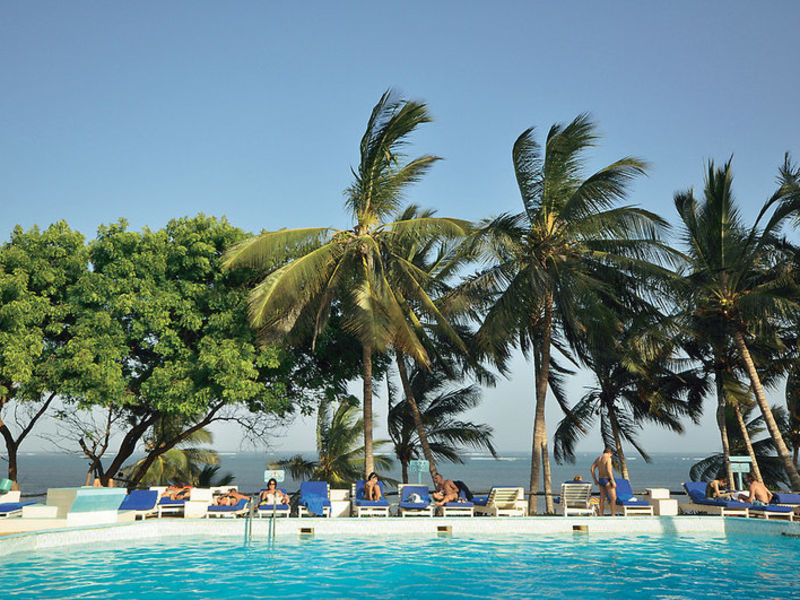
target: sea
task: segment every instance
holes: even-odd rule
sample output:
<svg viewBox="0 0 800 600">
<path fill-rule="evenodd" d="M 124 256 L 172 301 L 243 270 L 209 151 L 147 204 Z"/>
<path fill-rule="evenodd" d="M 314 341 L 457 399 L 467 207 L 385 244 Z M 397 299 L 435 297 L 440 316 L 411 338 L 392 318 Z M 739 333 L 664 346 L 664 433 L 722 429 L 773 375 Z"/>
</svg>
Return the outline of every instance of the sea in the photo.
<svg viewBox="0 0 800 600">
<path fill-rule="evenodd" d="M 486 492 L 492 485 L 503 485 L 528 487 L 530 475 L 530 453 L 504 452 L 495 457 L 481 453 L 467 453 L 462 456 L 463 463 L 443 463 L 436 466 L 445 478 L 463 481 L 475 493 Z M 18 478 L 23 497 L 45 495 L 48 488 L 81 486 L 85 482 L 88 464 L 85 458 L 76 455 L 55 453 L 22 453 L 19 457 Z M 628 457 L 628 466 L 632 487 L 637 490 L 653 487 L 669 488 L 672 492 L 680 492 L 682 482 L 687 480 L 690 467 L 703 458 L 703 454 L 653 453 L 649 464 L 639 457 Z M 274 454 L 252 451 L 220 453 L 220 473 L 231 473 L 234 477 L 233 483 L 243 492 L 256 492 L 264 487 L 264 476 L 269 464 L 277 458 Z M 575 464 L 559 464 L 551 462 L 553 488 L 556 493 L 561 482 L 571 480 L 578 474 L 586 481 L 591 481 L 590 466 L 596 455 L 591 453 L 576 453 Z M 300 481 L 292 478 L 287 470 L 281 486 L 291 492 L 299 489 Z M 409 474 L 409 483 L 430 483 L 430 474 L 413 472 Z M 395 462 L 394 468 L 380 476 L 397 480 L 401 479 L 399 463 Z M 302 453 L 309 458 L 314 458 L 314 453 Z M 281 455 L 290 456 L 298 453 L 286 452 Z"/>
</svg>

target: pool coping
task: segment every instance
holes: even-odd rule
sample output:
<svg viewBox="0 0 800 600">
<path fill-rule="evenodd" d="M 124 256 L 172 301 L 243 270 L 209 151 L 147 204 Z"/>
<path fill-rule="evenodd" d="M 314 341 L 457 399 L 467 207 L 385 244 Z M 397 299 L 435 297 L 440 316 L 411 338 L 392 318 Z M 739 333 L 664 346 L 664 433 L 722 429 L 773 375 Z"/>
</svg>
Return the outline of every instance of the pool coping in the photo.
<svg viewBox="0 0 800 600">
<path fill-rule="evenodd" d="M 273 532 L 276 537 L 324 537 L 382 535 L 481 536 L 523 534 L 548 536 L 572 533 L 614 535 L 703 534 L 788 536 L 800 540 L 800 523 L 735 517 L 706 516 L 640 517 L 577 517 L 537 516 L 533 517 L 466 517 L 329 519 L 325 518 L 281 518 L 275 520 Z M 81 544 L 182 537 L 236 538 L 245 542 L 246 519 L 153 519 L 142 521 L 33 531 L 11 534 L 0 538 L 0 556 Z M 271 535 L 269 519 L 252 520 L 251 536 L 254 541 L 267 539 Z"/>
</svg>

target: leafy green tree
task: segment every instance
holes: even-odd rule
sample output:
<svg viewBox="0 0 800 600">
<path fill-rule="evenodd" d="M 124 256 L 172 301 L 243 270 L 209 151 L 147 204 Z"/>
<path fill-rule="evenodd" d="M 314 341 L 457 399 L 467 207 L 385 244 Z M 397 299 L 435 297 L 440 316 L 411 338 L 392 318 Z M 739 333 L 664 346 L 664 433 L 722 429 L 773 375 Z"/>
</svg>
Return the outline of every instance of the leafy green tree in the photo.
<svg viewBox="0 0 800 600">
<path fill-rule="evenodd" d="M 0 430 L 6 449 L 8 464 L 8 478 L 16 483 L 18 476 L 17 458 L 20 446 L 47 412 L 56 396 L 63 391 L 63 381 L 68 376 L 75 310 L 69 298 L 69 290 L 77 280 L 86 274 L 88 267 L 88 255 L 82 234 L 71 230 L 63 220 L 42 231 L 35 227 L 27 232 L 18 227 L 14 229 L 10 241 L 0 246 Z"/>
<path fill-rule="evenodd" d="M 485 224 L 479 233 L 489 265 L 471 280 L 471 287 L 494 291 L 495 299 L 477 335 L 482 347 L 499 355 L 518 343 L 528 357 L 533 356 L 536 404 L 530 479 L 530 512 L 535 512 L 541 468 L 548 514 L 553 512 L 552 490 L 544 406 L 549 385 L 555 394 L 551 372 L 553 346 L 564 348 L 579 339 L 587 321 L 614 322 L 617 306 L 626 290 L 638 288 L 637 273 L 658 271 L 650 261 L 669 251 L 659 240 L 659 232 L 667 225 L 660 217 L 639 208 L 615 204 L 625 197 L 632 179 L 645 172 L 645 162 L 631 157 L 618 160 L 584 179 L 582 153 L 597 142 L 596 128 L 587 115 L 580 115 L 569 124 L 550 127 L 543 153 L 531 128 L 522 133 L 513 146 L 512 159 L 525 211 L 514 215 L 504 214 Z"/>
<path fill-rule="evenodd" d="M 184 425 L 169 436 L 149 436 L 156 440 L 129 479 L 134 486 L 160 457 L 212 423 L 225 420 L 248 424 L 252 427 L 268 426 L 270 418 L 288 414 L 300 390 L 292 390 L 279 348 L 259 346 L 247 320 L 246 290 L 242 284 L 253 275 L 242 270 L 221 270 L 220 262 L 223 250 L 245 238 L 245 234 L 224 221 L 202 215 L 170 221 L 163 230 L 131 232 L 124 222 L 102 227 L 89 248 L 92 267 L 71 291 L 81 309 L 73 328 L 75 335 L 69 393 L 77 408 L 113 407 L 124 414 L 118 422 L 124 428 L 114 457 L 99 466 L 103 483 L 115 476 L 157 424 L 174 422 Z"/>
<path fill-rule="evenodd" d="M 319 404 L 317 419 L 317 460 L 307 460 L 301 454 L 275 462 L 274 467 L 288 469 L 293 478 L 325 481 L 331 484 L 349 484 L 357 480 L 363 472 L 364 456 L 364 448 L 358 442 L 364 427 L 359 415 L 359 402 L 353 397 L 345 397 L 337 401 L 325 401 Z M 378 469 L 388 470 L 391 466 L 391 459 L 381 455 L 375 455 L 374 460 Z M 374 446 L 379 447 L 388 442 L 378 440 Z"/>
<path fill-rule="evenodd" d="M 400 462 L 403 482 L 408 483 L 408 468 L 410 461 L 420 457 L 422 447 L 417 423 L 408 400 L 410 396 L 415 399 L 430 453 L 435 459 L 461 463 L 461 453 L 464 448 L 485 449 L 496 457 L 496 451 L 492 442 L 493 429 L 485 424 L 478 424 L 458 419 L 463 413 L 479 405 L 481 401 L 481 389 L 476 385 L 460 386 L 461 377 L 448 377 L 435 367 L 431 370 L 416 365 L 410 372 L 409 383 L 412 393 L 395 402 L 390 398 L 388 424 L 389 434 L 394 446 L 394 452 Z"/>
<path fill-rule="evenodd" d="M 584 362 L 594 375 L 596 382 L 560 423 L 554 437 L 554 453 L 557 461 L 567 460 L 574 463 L 574 444 L 599 420 L 603 444 L 616 449 L 616 458 L 624 478 L 630 479 L 622 442 L 627 441 L 648 463 L 650 458 L 636 436 L 645 424 L 654 424 L 679 433 L 683 432 L 682 418 L 689 417 L 696 424 L 702 412 L 702 398 L 706 390 L 705 378 L 685 360 L 675 359 L 673 346 L 660 331 L 653 332 L 654 323 L 647 319 L 635 321 L 629 319 L 618 334 L 597 335 L 588 346 Z"/>
<path fill-rule="evenodd" d="M 789 431 L 788 440 L 793 449 L 792 461 L 798 466 L 798 455 L 800 451 L 800 375 L 795 368 L 789 375 L 786 386 L 786 400 L 787 410 L 789 417 Z"/>
<path fill-rule="evenodd" d="M 144 486 L 156 486 L 177 483 L 187 485 L 210 485 L 217 474 L 220 459 L 218 453 L 210 447 L 213 442 L 213 434 L 204 428 L 194 432 L 172 448 L 159 455 L 139 477 L 138 484 Z M 182 432 L 184 426 L 174 419 L 160 421 L 153 429 L 149 438 L 145 440 L 145 450 L 148 454 L 163 443 L 163 440 L 170 440 Z M 132 475 L 139 473 L 146 458 L 144 458 L 122 469 L 123 480 Z M 232 475 L 221 477 L 224 485 L 234 480 Z"/>
<path fill-rule="evenodd" d="M 464 235 L 465 223 L 453 219 L 425 217 L 396 221 L 388 220 L 398 210 L 407 187 L 420 179 L 438 158 L 426 155 L 406 162 L 401 151 L 411 133 L 419 126 L 431 120 L 426 106 L 420 102 L 400 100 L 390 92 L 385 92 L 373 110 L 360 146 L 360 162 L 354 173 L 355 180 L 345 193 L 346 204 L 354 220 L 352 229 L 309 228 L 268 232 L 234 246 L 228 251 L 225 262 L 228 267 L 239 265 L 270 270 L 250 295 L 250 321 L 267 341 L 277 341 L 310 334 L 313 339 L 323 331 L 333 303 L 337 302 L 346 328 L 361 342 L 362 350 L 363 408 L 365 472 L 373 471 L 373 437 L 372 390 L 374 353 L 383 353 L 390 347 L 398 348 L 417 362 L 428 364 L 428 355 L 407 315 L 408 308 L 424 312 L 446 329 L 448 324 L 426 291 L 427 276 L 395 251 L 396 247 L 405 248 L 407 239 L 423 239 L 428 236 Z M 389 262 L 395 265 L 395 280 L 388 280 Z"/>
<path fill-rule="evenodd" d="M 688 307 L 688 311 L 706 318 L 715 318 L 736 350 L 736 356 L 743 366 L 770 435 L 793 488 L 800 489 L 800 474 L 792 459 L 767 400 L 759 373 L 750 350 L 751 346 L 765 336 L 775 338 L 774 332 L 780 330 L 782 321 L 798 311 L 797 287 L 792 278 L 780 230 L 787 214 L 780 205 L 788 190 L 782 185 L 766 203 L 754 225 L 746 228 L 733 197 L 731 164 L 729 160 L 721 169 L 709 162 L 702 201 L 696 200 L 692 190 L 675 195 L 675 205 L 681 219 L 689 264 L 683 277 L 678 283 L 682 305 Z M 778 206 L 762 229 L 760 223 L 774 204 Z"/>
<path fill-rule="evenodd" d="M 787 482 L 786 474 L 781 461 L 775 454 L 773 439 L 768 435 L 760 439 L 756 439 L 766 431 L 763 415 L 752 415 L 756 405 L 745 406 L 741 413 L 746 424 L 745 429 L 749 437 L 756 440 L 752 443 L 754 454 L 762 475 L 763 482 L 770 487 L 779 487 Z M 725 474 L 726 470 L 725 458 L 722 453 L 716 453 L 694 464 L 690 470 L 689 477 L 694 481 L 707 481 Z M 742 455 L 746 453 L 744 439 L 738 424 L 738 419 L 732 405 L 726 407 L 725 414 L 728 425 L 731 453 L 735 455 Z M 787 425 L 784 410 L 780 407 L 774 406 L 773 413 L 782 429 Z"/>
</svg>

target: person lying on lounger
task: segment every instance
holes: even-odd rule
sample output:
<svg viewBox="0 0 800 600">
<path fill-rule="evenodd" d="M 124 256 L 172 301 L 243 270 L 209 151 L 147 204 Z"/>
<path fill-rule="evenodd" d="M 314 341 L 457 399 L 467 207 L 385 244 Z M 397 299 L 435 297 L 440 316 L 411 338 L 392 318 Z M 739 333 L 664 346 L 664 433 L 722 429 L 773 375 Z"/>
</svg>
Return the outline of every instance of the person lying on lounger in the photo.
<svg viewBox="0 0 800 600">
<path fill-rule="evenodd" d="M 230 488 L 229 491 L 219 495 L 215 498 L 215 504 L 221 506 L 234 506 L 242 500 L 247 500 L 249 497 L 243 494 L 237 492 L 236 488 Z"/>
<path fill-rule="evenodd" d="M 456 502 L 459 496 L 459 489 L 453 481 L 449 479 L 445 480 L 438 472 L 434 476 L 434 481 L 436 488 L 432 496 L 435 502 L 433 503 L 437 506 L 442 506 L 449 502 Z"/>
<path fill-rule="evenodd" d="M 706 487 L 705 496 L 710 499 L 735 500 L 733 493 L 727 493 L 724 491 L 728 485 L 728 481 L 726 477 L 720 477 L 722 478 L 715 479 L 709 482 Z"/>
<path fill-rule="evenodd" d="M 288 505 L 290 501 L 289 496 L 281 490 L 277 488 L 277 482 L 275 478 L 270 478 L 267 484 L 267 489 L 262 491 L 259 496 L 259 505 L 277 505 L 279 504 Z"/>
<path fill-rule="evenodd" d="M 381 489 L 379 483 L 379 478 L 375 472 L 371 472 L 364 483 L 363 492 L 363 499 L 369 501 L 379 501 L 382 497 Z"/>
<path fill-rule="evenodd" d="M 161 496 L 168 498 L 172 500 L 184 500 L 189 499 L 191 491 L 191 486 L 170 485 Z"/>
<path fill-rule="evenodd" d="M 773 495 L 766 487 L 763 483 L 758 481 L 752 473 L 749 473 L 746 477 L 749 484 L 749 493 L 744 493 L 739 495 L 739 500 L 747 503 L 768 504 L 772 501 Z"/>
</svg>

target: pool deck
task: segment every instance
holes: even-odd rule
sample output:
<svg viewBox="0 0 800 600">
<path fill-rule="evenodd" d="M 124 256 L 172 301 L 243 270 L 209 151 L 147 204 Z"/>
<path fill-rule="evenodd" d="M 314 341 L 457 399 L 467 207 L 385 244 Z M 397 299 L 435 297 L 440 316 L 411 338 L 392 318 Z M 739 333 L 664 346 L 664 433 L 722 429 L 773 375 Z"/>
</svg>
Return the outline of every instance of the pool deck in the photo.
<svg viewBox="0 0 800 600">
<path fill-rule="evenodd" d="M 361 519 L 285 518 L 275 520 L 275 537 L 322 537 L 382 535 L 481 536 L 504 535 L 555 535 L 571 533 L 612 535 L 707 534 L 718 535 L 737 534 L 782 535 L 800 539 L 800 524 L 781 521 L 711 516 L 641 517 L 536 517 L 365 518 Z M 65 528 L 55 519 L 50 529 L 9 534 L 0 539 L 0 556 L 21 552 L 73 545 L 161 538 L 196 537 L 231 538 L 243 543 L 246 523 L 244 519 L 153 519 L 145 521 Z M 270 520 L 264 519 L 252 521 L 252 539 L 254 543 L 269 539 Z"/>
</svg>

